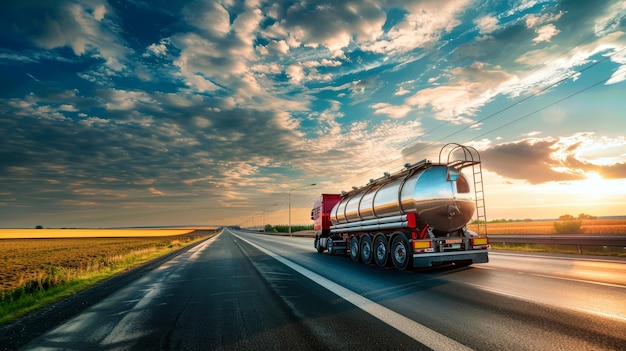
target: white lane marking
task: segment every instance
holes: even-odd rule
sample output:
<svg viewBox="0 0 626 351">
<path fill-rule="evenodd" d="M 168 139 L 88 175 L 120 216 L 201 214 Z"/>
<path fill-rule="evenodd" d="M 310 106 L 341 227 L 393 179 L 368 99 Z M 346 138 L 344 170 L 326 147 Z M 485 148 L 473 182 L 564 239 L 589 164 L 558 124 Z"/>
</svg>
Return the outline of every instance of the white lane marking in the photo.
<svg viewBox="0 0 626 351">
<path fill-rule="evenodd" d="M 548 306 L 556 306 L 562 308 L 599 316 L 606 317 L 622 321 L 626 321 L 626 317 L 620 315 L 597 311 L 592 310 L 578 307 L 570 305 L 564 306 L 548 302 L 542 302 L 537 300 L 536 298 L 514 293 L 478 284 L 466 282 L 456 282 L 471 286 L 478 289 L 490 292 L 496 294 L 526 301 L 537 304 L 542 304 Z"/>
<path fill-rule="evenodd" d="M 526 271 L 514 271 L 519 274 L 539 277 L 553 279 L 575 282 L 589 284 L 604 286 L 619 288 L 623 289 L 626 288 L 626 285 L 615 283 L 610 283 L 606 282 L 575 278 L 546 274 L 535 273 Z M 474 269 L 492 270 L 497 271 L 501 271 L 504 269 L 494 267 L 484 266 L 473 266 Z M 527 255 L 519 255 L 522 257 Z M 607 262 L 605 261 L 598 261 L 601 262 Z"/>
<path fill-rule="evenodd" d="M 433 350 L 473 350 L 462 344 L 408 318 L 376 303 L 299 265 L 242 237 L 233 233 L 233 235 L 258 249 L 273 258 L 352 304 L 371 315 Z"/>
<path fill-rule="evenodd" d="M 553 275 L 534 273 L 523 271 L 514 271 L 518 274 L 546 278 L 560 280 L 575 282 L 596 285 L 612 287 L 624 289 L 626 285 L 610 283 L 588 280 L 557 276 Z M 492 267 L 480 266 L 473 266 L 474 269 L 478 269 L 498 271 L 502 271 L 502 269 Z"/>
</svg>

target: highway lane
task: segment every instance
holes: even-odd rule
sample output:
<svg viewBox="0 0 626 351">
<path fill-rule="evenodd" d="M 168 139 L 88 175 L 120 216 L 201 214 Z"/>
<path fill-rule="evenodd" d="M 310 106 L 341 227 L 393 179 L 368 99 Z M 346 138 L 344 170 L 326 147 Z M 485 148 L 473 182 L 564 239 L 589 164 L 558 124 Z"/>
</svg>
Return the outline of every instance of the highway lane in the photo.
<svg viewBox="0 0 626 351">
<path fill-rule="evenodd" d="M 426 349 L 409 337 L 380 321 L 369 318 L 368 314 L 290 269 L 274 259 L 228 234 L 224 233 L 171 260 L 71 319 L 33 340 L 22 348 L 26 350 L 279 350 L 362 349 L 374 347 L 388 347 L 394 349 Z"/>
<path fill-rule="evenodd" d="M 354 263 L 347 257 L 334 257 L 314 252 L 311 238 L 287 238 L 237 232 L 223 234 L 177 257 L 94 306 L 29 343 L 24 349 L 201 349 L 438 349 L 517 350 L 626 349 L 626 313 L 622 305 L 626 298 L 626 285 L 623 281 L 624 265 L 619 263 L 556 259 L 537 257 L 524 258 L 514 255 L 490 254 L 491 263 L 461 269 L 446 268 L 424 271 L 402 271 Z"/>
<path fill-rule="evenodd" d="M 353 263 L 348 257 L 331 257 L 326 254 L 320 255 L 312 251 L 312 238 L 280 238 L 268 236 L 252 235 L 247 238 L 272 249 L 276 253 L 347 287 L 353 291 L 456 340 L 465 340 L 470 347 L 478 349 L 555 349 L 562 346 L 566 349 L 626 349 L 626 304 L 626 263 L 601 260 L 548 257 L 491 253 L 491 262 L 463 269 L 447 268 L 423 271 L 399 272 L 393 269 Z M 484 331 L 496 338 L 485 337 Z"/>
</svg>

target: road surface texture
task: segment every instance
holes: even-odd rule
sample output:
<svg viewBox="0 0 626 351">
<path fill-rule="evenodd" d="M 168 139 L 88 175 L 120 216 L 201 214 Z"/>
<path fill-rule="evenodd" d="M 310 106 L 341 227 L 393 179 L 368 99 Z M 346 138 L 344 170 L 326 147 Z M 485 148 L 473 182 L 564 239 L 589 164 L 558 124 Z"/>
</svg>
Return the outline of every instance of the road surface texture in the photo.
<svg viewBox="0 0 626 351">
<path fill-rule="evenodd" d="M 464 268 L 446 267 L 437 269 L 405 271 L 353 263 L 348 256 L 335 257 L 315 252 L 311 238 L 278 237 L 227 230 L 222 233 L 167 261 L 94 304 L 21 346 L 25 350 L 318 350 L 471 350 L 626 350 L 626 263 L 618 261 L 491 253 L 489 263 Z"/>
</svg>

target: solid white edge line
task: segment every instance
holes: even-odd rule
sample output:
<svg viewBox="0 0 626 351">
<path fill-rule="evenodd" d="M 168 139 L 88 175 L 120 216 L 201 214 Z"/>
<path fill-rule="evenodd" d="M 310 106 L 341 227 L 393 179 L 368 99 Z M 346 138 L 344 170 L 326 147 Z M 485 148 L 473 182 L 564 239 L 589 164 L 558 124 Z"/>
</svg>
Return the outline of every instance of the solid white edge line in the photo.
<svg viewBox="0 0 626 351">
<path fill-rule="evenodd" d="M 380 305 L 364 297 L 293 262 L 246 239 L 238 235 L 231 232 L 231 234 L 247 243 L 292 269 L 362 310 L 433 350 L 472 350 L 472 349 L 450 338 L 416 322 L 398 313 Z"/>
</svg>

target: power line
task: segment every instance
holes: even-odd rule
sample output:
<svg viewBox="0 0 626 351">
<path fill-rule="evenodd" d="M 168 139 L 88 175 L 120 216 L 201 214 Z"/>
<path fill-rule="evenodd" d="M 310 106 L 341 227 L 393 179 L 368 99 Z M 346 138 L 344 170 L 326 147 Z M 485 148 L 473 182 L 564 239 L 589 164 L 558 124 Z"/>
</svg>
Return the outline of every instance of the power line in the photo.
<svg viewBox="0 0 626 351">
<path fill-rule="evenodd" d="M 496 116 L 541 94 L 546 91 L 578 74 L 582 73 L 608 60 L 615 55 L 625 50 L 626 50 L 626 47 L 624 48 L 604 57 L 603 59 L 597 61 L 592 64 L 565 77 L 543 88 L 530 95 L 511 104 L 477 121 L 427 144 L 409 153 L 405 154 L 405 156 L 414 154 L 431 146 L 460 133 L 470 128 Z M 592 88 L 606 81 L 611 77 L 606 77 L 600 81 L 543 107 L 527 114 L 511 122 L 468 140 L 471 141 L 523 119 L 572 97 Z M 384 163 L 378 166 L 387 165 L 398 161 L 401 158 L 397 158 Z M 360 173 L 361 175 L 368 171 Z"/>
<path fill-rule="evenodd" d="M 613 56 L 625 50 L 625 48 L 606 56 L 602 59 L 557 81 L 516 102 L 501 109 L 473 123 L 447 135 L 421 148 L 408 154 L 412 154 L 422 149 L 460 133 L 470 128 L 496 116 L 541 94 L 546 91 L 578 74 L 582 73 L 608 60 Z M 558 100 L 554 103 L 547 105 L 546 108 L 587 90 L 603 82 L 607 81 L 610 77 L 608 77 L 597 83 L 594 84 L 564 98 Z M 528 116 L 540 111 L 541 110 L 536 110 L 516 120 L 516 121 L 527 117 Z M 480 136 L 486 135 L 484 133 Z"/>
<path fill-rule="evenodd" d="M 476 137 L 466 141 L 467 142 L 471 141 L 486 135 L 510 125 L 528 117 L 551 107 L 561 102 L 579 94 L 597 86 L 608 81 L 611 77 L 607 77 L 597 82 L 571 94 L 564 97 L 546 105 L 538 109 L 528 113 L 524 115 L 501 126 L 495 128 Z"/>
</svg>

